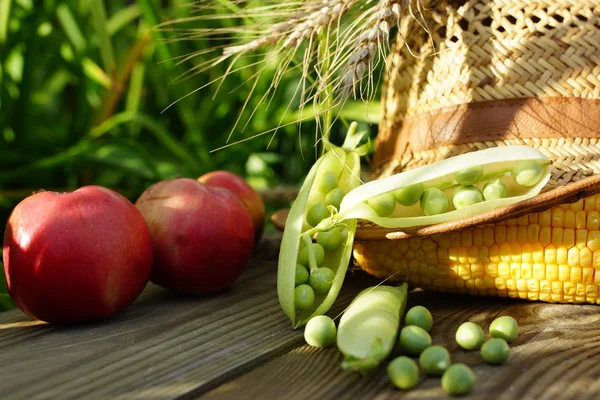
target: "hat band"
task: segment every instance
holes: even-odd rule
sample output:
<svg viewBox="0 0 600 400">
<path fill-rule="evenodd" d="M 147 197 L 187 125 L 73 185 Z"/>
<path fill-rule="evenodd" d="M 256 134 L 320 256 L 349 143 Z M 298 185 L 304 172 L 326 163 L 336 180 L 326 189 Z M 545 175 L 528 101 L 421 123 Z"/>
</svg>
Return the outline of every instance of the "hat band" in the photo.
<svg viewBox="0 0 600 400">
<path fill-rule="evenodd" d="M 600 138 L 600 100 L 569 97 L 547 97 L 545 98 L 516 98 L 470 103 L 447 107 L 406 117 L 396 122 L 389 128 L 381 129 L 377 141 L 377 150 L 374 157 L 373 167 L 377 168 L 391 159 L 405 154 L 433 149 L 442 146 L 512 139 L 551 138 Z"/>
</svg>

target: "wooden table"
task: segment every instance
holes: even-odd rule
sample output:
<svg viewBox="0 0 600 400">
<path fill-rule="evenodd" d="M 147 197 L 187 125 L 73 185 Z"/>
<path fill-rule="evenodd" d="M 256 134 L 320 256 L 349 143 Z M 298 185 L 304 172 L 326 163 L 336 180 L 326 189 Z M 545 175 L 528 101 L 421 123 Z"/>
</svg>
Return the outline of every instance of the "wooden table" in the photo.
<svg viewBox="0 0 600 400">
<path fill-rule="evenodd" d="M 304 345 L 301 329 L 294 331 L 279 308 L 276 292 L 276 269 L 279 238 L 276 234 L 265 239 L 250 266 L 231 290 L 218 296 L 203 298 L 179 298 L 156 286 L 150 284 L 133 306 L 109 321 L 72 328 L 57 327 L 33 321 L 17 310 L 0 314 L 0 399 L 193 399 L 201 397 L 212 399 L 347 399 L 376 398 L 438 399 L 445 398 L 438 378 L 424 378 L 416 389 L 406 392 L 395 390 L 387 379 L 384 365 L 367 378 L 340 369 L 341 357 L 337 349 L 317 350 Z M 600 307 L 590 305 L 557 305 L 510 300 L 415 292 L 409 295 L 409 305 L 421 304 L 429 308 L 434 316 L 433 342 L 449 347 L 454 362 L 464 362 L 473 367 L 477 380 L 475 389 L 467 399 L 600 399 Z M 478 353 L 459 350 L 452 337 L 458 326 L 467 319 L 480 324 L 487 330 L 491 320 L 500 315 L 511 315 L 519 320 L 521 336 L 513 343 L 510 360 L 502 366 L 496 367 L 483 364 Z M 350 273 L 331 315 L 336 316 L 361 288 L 375 282 L 362 273 Z"/>
</svg>

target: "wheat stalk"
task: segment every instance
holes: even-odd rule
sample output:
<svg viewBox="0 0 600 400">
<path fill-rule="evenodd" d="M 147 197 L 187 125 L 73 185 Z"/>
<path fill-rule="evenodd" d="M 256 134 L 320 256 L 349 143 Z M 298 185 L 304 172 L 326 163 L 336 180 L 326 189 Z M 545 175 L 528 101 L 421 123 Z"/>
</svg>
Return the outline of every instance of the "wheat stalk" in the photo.
<svg viewBox="0 0 600 400">
<path fill-rule="evenodd" d="M 229 62 L 226 74 L 189 94 L 212 84 L 218 84 L 217 91 L 228 75 L 248 66 L 234 67 L 239 60 L 246 57 L 257 57 L 250 65 L 257 70 L 252 76 L 251 96 L 267 64 L 278 59 L 278 68 L 267 91 L 263 93 L 257 106 L 250 114 L 250 118 L 261 105 L 268 106 L 281 81 L 286 74 L 299 72 L 300 78 L 296 91 L 300 98 L 299 111 L 312 104 L 316 115 L 332 112 L 333 108 L 352 97 L 369 101 L 375 94 L 374 72 L 389 49 L 389 38 L 391 29 L 399 25 L 404 8 L 414 15 L 410 0 L 302 0 L 288 1 L 265 0 L 274 2 L 258 4 L 253 2 L 242 1 L 232 4 L 232 13 L 218 12 L 215 4 L 201 2 L 191 6 L 202 15 L 162 24 L 162 28 L 171 31 L 171 40 L 211 40 L 226 39 L 229 43 L 211 47 L 206 50 L 182 57 L 178 62 L 186 62 L 197 57 L 205 58 L 211 51 L 216 55 L 201 62 L 179 78 L 183 79 L 207 70 L 220 63 Z M 177 29 L 179 23 L 191 23 L 222 19 L 237 19 L 244 22 L 240 25 L 208 29 Z M 322 121 L 321 135 L 326 135 L 333 120 L 329 118 Z M 282 119 L 272 132 L 274 136 L 283 123 Z M 240 113 L 240 118 L 248 105 L 246 101 Z M 232 132 L 241 121 L 239 117 Z"/>
</svg>

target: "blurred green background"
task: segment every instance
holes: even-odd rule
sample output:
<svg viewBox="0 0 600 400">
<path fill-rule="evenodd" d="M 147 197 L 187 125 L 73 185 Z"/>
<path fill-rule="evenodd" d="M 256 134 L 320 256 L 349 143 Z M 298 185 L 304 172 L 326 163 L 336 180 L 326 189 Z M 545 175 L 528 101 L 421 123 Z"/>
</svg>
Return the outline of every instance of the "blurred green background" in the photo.
<svg viewBox="0 0 600 400">
<path fill-rule="evenodd" d="M 148 186 L 160 180 L 182 176 L 195 178 L 210 170 L 225 169 L 243 176 L 257 189 L 300 184 L 316 157 L 314 121 L 303 121 L 301 132 L 296 124 L 280 129 L 276 135 L 267 134 L 215 152 L 210 152 L 224 145 L 245 102 L 249 98 L 242 122 L 246 121 L 271 82 L 278 62 L 268 64 L 252 96 L 250 79 L 257 67 L 251 65 L 229 76 L 215 97 L 214 86 L 204 89 L 166 108 L 172 103 L 225 73 L 227 63 L 182 80 L 177 78 L 206 59 L 200 56 L 186 60 L 182 57 L 210 46 L 225 45 L 226 41 L 171 40 L 170 32 L 153 28 L 159 23 L 196 15 L 188 0 L 101 1 L 97 0 L 0 0 L 0 223 L 3 228 L 12 209 L 20 200 L 39 189 L 67 191 L 91 184 L 107 186 L 120 192 L 133 201 Z M 293 96 L 299 77 L 287 73 L 268 107 L 260 107 L 242 132 L 243 122 L 233 131 L 232 142 L 275 128 L 281 119 L 293 120 L 296 102 Z M 350 104 L 346 118 L 362 121 L 361 128 L 375 133 L 376 126 L 367 124 L 365 108 Z M 208 28 L 241 23 L 238 19 L 189 22 L 184 28 Z M 11 306 L 3 277 L 0 273 L 0 310 Z M 202 12 L 226 13 L 229 0 L 218 0 L 216 9 Z M 341 121 L 333 129 L 333 142 L 346 129 Z M 267 204 L 269 212 L 286 204 Z M 289 103 L 292 107 L 284 117 Z"/>
</svg>

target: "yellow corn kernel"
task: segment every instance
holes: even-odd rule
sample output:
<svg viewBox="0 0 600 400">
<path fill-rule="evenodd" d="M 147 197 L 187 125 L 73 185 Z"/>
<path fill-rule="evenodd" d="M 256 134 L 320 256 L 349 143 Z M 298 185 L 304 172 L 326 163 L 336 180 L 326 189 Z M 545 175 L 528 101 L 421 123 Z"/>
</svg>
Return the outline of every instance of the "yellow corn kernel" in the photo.
<svg viewBox="0 0 600 400">
<path fill-rule="evenodd" d="M 528 226 L 528 239 L 529 243 L 536 243 L 540 240 L 539 239 L 540 226 L 536 224 L 533 224 Z"/>
<path fill-rule="evenodd" d="M 567 265 L 559 265 L 558 268 L 558 280 L 562 282 L 563 281 L 567 281 L 570 277 L 570 270 L 571 268 Z"/>
<path fill-rule="evenodd" d="M 568 209 L 569 210 L 565 210 L 564 217 L 564 228 L 574 229 L 575 227 L 575 211 Z"/>
<path fill-rule="evenodd" d="M 522 263 L 521 265 L 520 263 L 521 269 L 521 277 L 524 279 L 529 279 L 533 278 L 533 265 L 529 263 Z"/>
<path fill-rule="evenodd" d="M 516 262 L 520 262 L 522 258 L 522 250 L 521 246 L 518 242 L 514 241 L 510 246 L 511 261 Z"/>
<path fill-rule="evenodd" d="M 534 263 L 533 266 L 533 278 L 540 280 L 543 280 L 546 276 L 546 265 L 542 263 Z"/>
<path fill-rule="evenodd" d="M 581 199 L 575 203 L 571 203 L 570 206 L 571 209 L 576 212 L 582 210 L 583 210 L 583 199 Z"/>
<path fill-rule="evenodd" d="M 517 227 L 516 225 L 514 226 L 508 226 L 506 230 L 506 239 L 508 243 L 513 243 L 517 241 Z"/>
<path fill-rule="evenodd" d="M 592 253 L 590 249 L 586 247 L 583 247 L 579 252 L 579 262 L 580 266 L 585 267 L 591 267 L 592 265 Z"/>
<path fill-rule="evenodd" d="M 499 263 L 498 264 L 497 270 L 498 272 L 498 276 L 503 279 L 510 279 L 511 275 L 510 268 L 510 264 L 503 262 Z"/>
<path fill-rule="evenodd" d="M 540 292 L 540 281 L 539 281 L 535 279 L 529 279 L 525 282 L 527 282 L 527 290 L 530 292 Z"/>
<path fill-rule="evenodd" d="M 505 223 L 507 227 L 510 226 L 516 226 L 517 224 L 517 219 L 515 218 L 511 218 L 513 219 L 506 220 Z"/>
<path fill-rule="evenodd" d="M 424 253 L 423 249 L 420 248 L 415 251 L 415 258 L 421 261 L 423 261 L 425 258 L 425 251 Z"/>
<path fill-rule="evenodd" d="M 495 245 L 491 246 L 489 252 L 490 261 L 491 261 L 494 263 L 498 263 L 501 261 L 500 258 L 500 253 L 499 246 Z"/>
<path fill-rule="evenodd" d="M 444 234 L 440 236 L 439 236 L 437 241 L 440 248 L 445 249 L 451 248 L 450 247 L 449 235 L 445 234 Z"/>
<path fill-rule="evenodd" d="M 520 279 L 521 277 L 521 264 L 517 263 L 511 263 L 510 266 L 510 276 L 514 279 Z"/>
<path fill-rule="evenodd" d="M 450 232 L 450 247 L 454 247 L 455 248 L 460 247 L 460 232 L 455 232 Z"/>
<path fill-rule="evenodd" d="M 560 247 L 556 249 L 556 262 L 559 264 L 567 264 L 568 256 L 568 251 L 569 250 L 564 247 Z"/>
<path fill-rule="evenodd" d="M 468 264 L 468 253 L 466 248 L 460 247 L 457 252 L 458 258 L 459 263 L 464 264 Z"/>
<path fill-rule="evenodd" d="M 484 278 L 485 276 L 485 269 L 482 264 L 471 264 L 471 275 L 475 278 Z"/>
<path fill-rule="evenodd" d="M 527 226 L 529 223 L 529 219 L 527 215 L 520 216 L 522 217 L 517 218 L 517 224 L 520 226 Z"/>
<path fill-rule="evenodd" d="M 478 250 L 480 250 L 475 246 L 473 246 L 467 249 L 467 259 L 469 263 L 474 264 L 472 263 L 477 263 L 479 260 Z"/>
<path fill-rule="evenodd" d="M 564 229 L 563 232 L 563 245 L 567 248 L 574 246 L 575 242 L 575 230 L 573 229 Z"/>
<path fill-rule="evenodd" d="M 570 296 L 575 295 L 575 292 L 576 286 L 574 283 L 566 281 L 567 282 L 563 282 L 563 293 Z"/>
<path fill-rule="evenodd" d="M 506 242 L 506 229 L 508 229 L 504 226 L 500 225 L 494 229 L 495 237 L 495 243 L 501 245 Z"/>
<path fill-rule="evenodd" d="M 587 220 L 586 229 L 589 230 L 596 230 L 600 229 L 600 215 L 597 210 L 596 212 L 595 210 L 587 213 Z"/>
<path fill-rule="evenodd" d="M 506 290 L 507 288 L 506 284 L 506 280 L 502 278 L 499 277 L 495 279 L 495 285 L 498 290 Z"/>
<path fill-rule="evenodd" d="M 558 265 L 554 264 L 546 264 L 546 270 L 545 274 L 546 278 L 550 281 L 554 281 L 558 280 Z"/>
<path fill-rule="evenodd" d="M 521 292 L 526 292 L 527 290 L 527 280 L 523 279 L 518 279 L 516 280 L 516 284 L 517 290 L 519 290 Z"/>
<path fill-rule="evenodd" d="M 540 230 L 539 238 L 538 242 L 543 246 L 545 246 L 549 245 L 552 241 L 552 228 L 547 226 L 548 227 L 542 227 Z"/>
<path fill-rule="evenodd" d="M 516 239 L 522 245 L 527 243 L 528 237 L 527 227 L 525 226 L 517 226 Z"/>
<path fill-rule="evenodd" d="M 484 244 L 488 247 L 490 247 L 495 244 L 494 237 L 494 229 L 491 227 L 484 227 L 483 230 L 483 234 Z"/>
<path fill-rule="evenodd" d="M 562 245 L 563 236 L 564 234 L 563 232 L 563 228 L 556 227 L 552 229 L 552 236 L 551 243 L 556 247 L 558 247 Z"/>
<path fill-rule="evenodd" d="M 581 297 L 585 297 L 585 292 L 586 286 L 585 284 L 577 283 L 576 285 L 575 292 L 576 296 Z"/>
<path fill-rule="evenodd" d="M 485 272 L 486 276 L 490 276 L 490 277 L 494 278 L 498 277 L 498 264 L 493 263 L 489 263 L 485 265 Z"/>
<path fill-rule="evenodd" d="M 556 247 L 552 245 L 549 245 L 545 247 L 544 252 L 544 261 L 549 264 L 552 264 L 557 263 L 557 251 Z"/>
<path fill-rule="evenodd" d="M 584 200 L 584 210 L 589 212 L 590 211 L 594 210 L 595 205 L 595 201 L 594 197 L 588 197 L 582 200 Z"/>
<path fill-rule="evenodd" d="M 548 280 L 541 280 L 540 283 L 540 292 L 545 293 L 551 293 L 551 282 Z"/>
<path fill-rule="evenodd" d="M 413 274 L 417 274 L 418 273 L 419 265 L 419 260 L 415 259 L 413 259 L 408 261 L 408 269 L 409 273 Z"/>
<path fill-rule="evenodd" d="M 582 283 L 585 284 L 592 284 L 593 280 L 594 273 L 594 269 L 592 268 L 585 268 L 585 266 L 582 270 Z"/>
<path fill-rule="evenodd" d="M 582 268 L 580 267 L 572 267 L 570 273 L 569 279 L 571 282 L 578 283 L 582 281 Z"/>
<path fill-rule="evenodd" d="M 500 253 L 500 259 L 505 262 L 509 262 L 511 259 L 511 247 L 509 243 L 508 242 L 504 242 L 500 247 L 499 251 Z"/>
<path fill-rule="evenodd" d="M 472 237 L 473 243 L 475 246 L 479 247 L 483 246 L 484 241 L 483 240 L 483 230 L 479 228 L 475 228 L 474 230 L 473 228 L 473 233 Z"/>
<path fill-rule="evenodd" d="M 555 208 L 551 210 L 552 214 L 552 227 L 564 227 L 564 211 L 563 209 L 559 207 L 555 207 Z"/>
<path fill-rule="evenodd" d="M 580 249 L 586 247 L 587 243 L 587 235 L 588 231 L 584 229 L 577 229 L 576 232 L 576 239 L 575 237 L 576 243 L 575 241 L 576 246 Z"/>
<path fill-rule="evenodd" d="M 517 289 L 516 284 L 516 280 L 514 279 L 507 279 L 506 282 L 506 287 L 507 287 L 509 291 L 516 291 Z"/>
<path fill-rule="evenodd" d="M 539 213 L 539 225 L 542 227 L 550 227 L 552 224 L 552 215 L 551 210 L 546 210 Z"/>
<path fill-rule="evenodd" d="M 529 224 L 538 224 L 538 213 L 533 213 L 528 215 L 529 217 Z"/>
<path fill-rule="evenodd" d="M 471 278 L 471 272 L 470 268 L 468 264 L 461 264 L 459 265 L 458 266 L 458 274 L 463 280 L 467 280 Z"/>
<path fill-rule="evenodd" d="M 569 266 L 578 266 L 579 264 L 579 250 L 577 247 L 573 247 L 568 250 L 567 262 Z"/>
<path fill-rule="evenodd" d="M 597 211 L 600 211 L 600 197 L 599 195 L 595 195 L 597 196 L 594 196 L 595 200 L 595 205 L 594 209 Z"/>
<path fill-rule="evenodd" d="M 575 217 L 575 225 L 577 229 L 584 229 L 586 226 L 586 212 L 582 210 L 576 212 Z"/>
<path fill-rule="evenodd" d="M 462 231 L 460 236 L 461 242 L 461 246 L 466 248 L 470 248 L 473 244 L 473 236 L 471 231 L 469 230 L 465 230 L 463 231 Z"/>
<path fill-rule="evenodd" d="M 521 254 L 521 258 L 523 262 L 533 262 L 533 258 L 532 253 L 533 251 L 532 244 L 528 243 L 525 243 L 522 247 Z"/>
<path fill-rule="evenodd" d="M 487 263 L 490 262 L 489 249 L 488 247 L 479 247 L 478 254 L 478 261 L 483 263 Z"/>
<path fill-rule="evenodd" d="M 562 292 L 562 282 L 558 281 L 552 281 L 551 284 L 551 293 L 556 294 L 561 294 Z"/>
<path fill-rule="evenodd" d="M 543 262 L 544 260 L 544 249 L 542 245 L 538 243 L 537 243 L 533 245 L 532 254 L 532 258 L 534 262 Z"/>
<path fill-rule="evenodd" d="M 591 230 L 593 231 L 588 231 L 587 238 L 587 246 L 592 252 L 597 250 L 600 249 L 600 230 Z"/>
</svg>

